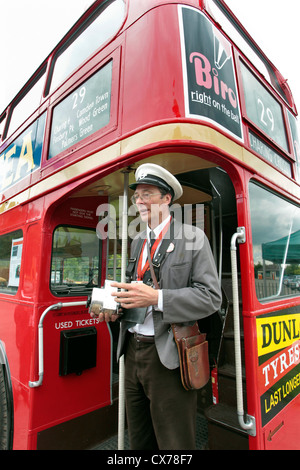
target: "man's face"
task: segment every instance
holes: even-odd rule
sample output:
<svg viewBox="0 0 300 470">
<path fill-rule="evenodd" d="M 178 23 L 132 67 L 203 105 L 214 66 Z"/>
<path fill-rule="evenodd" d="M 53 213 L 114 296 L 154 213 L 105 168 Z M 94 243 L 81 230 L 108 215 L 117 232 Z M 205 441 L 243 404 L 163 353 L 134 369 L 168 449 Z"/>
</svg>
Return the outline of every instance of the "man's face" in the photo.
<svg viewBox="0 0 300 470">
<path fill-rule="evenodd" d="M 154 228 L 161 223 L 164 219 L 169 213 L 169 204 L 171 201 L 171 195 L 169 194 L 162 196 L 158 187 L 151 185 L 141 184 L 136 187 L 133 198 L 140 214 L 142 221 L 148 223 L 150 227 Z"/>
</svg>

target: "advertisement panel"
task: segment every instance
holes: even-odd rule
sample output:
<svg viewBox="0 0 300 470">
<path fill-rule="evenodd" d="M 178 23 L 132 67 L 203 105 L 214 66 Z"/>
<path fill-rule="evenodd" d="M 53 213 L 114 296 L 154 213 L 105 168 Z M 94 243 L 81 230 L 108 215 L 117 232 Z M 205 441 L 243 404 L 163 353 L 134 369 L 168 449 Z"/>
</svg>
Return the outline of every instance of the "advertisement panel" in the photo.
<svg viewBox="0 0 300 470">
<path fill-rule="evenodd" d="M 39 168 L 40 169 L 46 118 L 46 113 L 44 113 L 6 148 L 4 152 L 0 154 L 0 192 L 10 187 L 32 173 Z"/>
<path fill-rule="evenodd" d="M 183 66 L 183 74 L 185 93 L 185 116 L 204 120 L 212 123 L 239 140 L 243 140 L 242 123 L 231 44 L 223 35 L 208 19 L 202 12 L 189 7 L 179 6 L 179 21 L 181 37 L 181 46 Z"/>
<path fill-rule="evenodd" d="M 262 425 L 263 427 L 292 401 L 300 392 L 300 318 L 299 307 L 291 309 L 261 316 L 256 319 L 257 335 L 258 361 L 258 384 L 261 407 Z"/>
</svg>

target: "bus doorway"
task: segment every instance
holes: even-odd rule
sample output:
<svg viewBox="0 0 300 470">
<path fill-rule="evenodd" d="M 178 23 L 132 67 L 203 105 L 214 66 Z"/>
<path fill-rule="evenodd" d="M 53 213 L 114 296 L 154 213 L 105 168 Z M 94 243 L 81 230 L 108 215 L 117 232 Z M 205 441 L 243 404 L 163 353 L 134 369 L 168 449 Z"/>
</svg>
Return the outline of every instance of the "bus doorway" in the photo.
<svg viewBox="0 0 300 470">
<path fill-rule="evenodd" d="M 232 427 L 233 433 L 237 430 L 242 434 L 242 446 L 248 448 L 248 435 L 239 428 L 236 416 L 234 362 L 233 341 L 231 267 L 230 254 L 230 241 L 237 228 L 237 214 L 235 190 L 228 173 L 221 167 L 191 155 L 173 154 L 162 154 L 137 162 L 123 170 L 129 172 L 130 183 L 134 181 L 133 177 L 135 169 L 142 163 L 149 162 L 160 164 L 175 174 L 183 187 L 183 197 L 171 206 L 174 217 L 185 223 L 197 225 L 205 232 L 211 244 L 223 292 L 223 301 L 221 309 L 210 317 L 199 322 L 200 329 L 208 335 L 211 371 L 218 367 L 218 375 L 220 393 L 218 407 L 214 401 L 211 380 L 204 389 L 198 391 L 198 408 L 200 419 L 205 428 L 206 441 L 201 437 L 197 438 L 199 447 L 207 446 L 218 447 L 220 438 L 215 427 L 215 423 L 226 418 L 222 406 L 219 418 L 215 418 L 214 414 L 220 405 L 220 401 L 224 405 L 231 420 L 236 425 Z M 122 220 L 123 201 L 120 172 L 108 175 L 94 185 L 106 188 L 110 192 L 109 199 L 110 214 L 105 213 L 103 205 L 102 220 L 98 226 L 101 232 L 107 239 L 107 264 L 106 279 L 121 280 L 122 250 Z M 128 241 L 127 252 L 129 257 L 131 239 L 144 228 L 140 223 L 139 216 L 135 207 L 129 203 L 128 212 Z M 113 371 L 114 384 L 116 388 L 119 378 L 119 364 L 117 364 L 115 354 L 118 335 L 118 324 L 113 322 L 110 326 L 114 340 Z M 119 192 L 114 184 L 119 179 Z M 224 432 L 227 431 L 225 422 Z M 131 193 L 129 190 L 129 202 Z M 239 439 L 239 433 L 235 438 Z"/>
<path fill-rule="evenodd" d="M 40 293 L 39 311 L 41 316 L 47 307 L 62 303 L 63 307 L 55 309 L 46 316 L 44 322 L 44 359 L 45 367 L 42 386 L 32 387 L 33 399 L 33 417 L 34 429 L 41 429 L 36 433 L 32 430 L 32 441 L 36 440 L 39 449 L 105 448 L 105 441 L 118 432 L 118 416 L 120 380 L 120 365 L 116 359 L 119 326 L 118 322 L 106 324 L 90 317 L 86 303 L 94 287 L 103 287 L 105 279 L 121 281 L 122 261 L 129 256 L 131 239 L 144 228 L 135 207 L 128 202 L 127 236 L 124 256 L 123 235 L 124 181 L 134 182 L 134 170 L 145 161 L 159 164 L 175 174 L 183 188 L 183 196 L 171 207 L 174 217 L 185 223 L 195 225 L 204 230 L 210 242 L 223 292 L 223 302 L 220 310 L 199 323 L 200 329 L 207 334 L 211 371 L 218 371 L 218 400 L 213 392 L 217 385 L 210 382 L 198 392 L 198 411 L 202 428 L 197 447 L 220 448 L 226 440 L 229 425 L 236 448 L 248 448 L 248 435 L 239 428 L 236 416 L 232 313 L 232 295 L 230 255 L 230 241 L 237 228 L 237 211 L 235 189 L 228 173 L 221 166 L 193 155 L 178 153 L 164 153 L 121 167 L 97 178 L 94 174 L 86 183 L 81 182 L 73 192 L 51 205 L 44 222 L 44 245 L 52 253 L 45 263 L 45 270 L 51 276 L 43 278 Z M 38 353 L 32 378 L 36 378 Z M 51 405 L 41 414 L 45 401 Z M 72 439 L 66 439 L 71 428 Z M 78 339 L 80 347 L 73 346 Z"/>
<path fill-rule="evenodd" d="M 46 307 L 58 303 L 83 302 L 81 307 L 70 305 L 51 313 L 45 320 L 45 372 L 42 386 L 33 391 L 33 422 L 37 428 L 37 448 L 69 448 L 63 438 L 71 428 L 74 448 L 118 448 L 117 441 L 106 447 L 106 438 L 116 435 L 118 426 L 118 407 L 120 383 L 120 364 L 115 361 L 119 329 L 118 323 L 98 323 L 92 325 L 86 302 L 94 287 L 103 287 L 105 279 L 120 281 L 123 263 L 127 263 L 132 238 L 143 229 L 136 208 L 128 202 L 127 223 L 123 224 L 124 190 L 134 179 L 134 172 L 139 165 L 146 162 L 159 164 L 173 173 L 183 186 L 183 196 L 172 207 L 174 217 L 185 223 L 196 225 L 206 233 L 211 245 L 222 289 L 223 301 L 220 310 L 199 323 L 200 329 L 207 334 L 210 358 L 211 380 L 204 388 L 198 391 L 198 412 L 202 426 L 196 448 L 221 449 L 234 449 L 264 448 L 260 440 L 268 437 L 260 424 L 260 408 L 257 404 L 258 393 L 255 379 L 257 372 L 257 328 L 267 323 L 270 313 L 260 315 L 254 297 L 255 278 L 250 276 L 251 250 L 251 234 L 247 201 L 247 191 L 243 185 L 249 179 L 253 204 L 252 211 L 255 216 L 251 222 L 256 221 L 262 199 L 262 185 L 252 186 L 251 175 L 236 166 L 211 155 L 201 156 L 178 152 L 153 154 L 138 162 L 136 156 L 118 163 L 117 167 L 78 183 L 72 193 L 64 194 L 64 198 L 52 204 L 44 224 L 44 253 L 51 252 L 50 258 L 45 255 L 44 271 L 50 275 L 43 277 L 39 294 L 38 314 L 42 314 Z M 237 287 L 239 298 L 240 329 L 238 336 L 242 351 L 241 377 L 243 388 L 243 409 L 246 414 L 250 410 L 256 421 L 254 428 L 256 436 L 243 429 L 237 415 L 235 347 L 232 269 L 230 253 L 232 239 L 240 226 L 246 226 L 247 242 L 237 249 Z M 97 352 L 92 352 L 97 364 L 79 371 L 68 369 L 69 363 L 63 359 L 61 337 L 75 330 L 92 330 L 87 342 L 93 341 L 94 327 L 97 333 Z M 38 353 L 34 361 L 32 378 L 36 380 Z M 126 232 L 125 251 L 123 244 L 124 227 Z M 295 325 L 294 317 L 290 316 L 290 325 Z M 53 405 L 45 411 L 45 402 Z M 273 303 L 269 308 L 270 312 L 277 306 Z M 268 200 L 275 194 L 267 192 Z M 273 206 L 279 207 L 277 197 Z M 60 424 L 62 409 L 65 414 Z M 90 395 L 90 390 L 96 390 L 95 394 Z M 284 300 L 291 295 L 287 291 Z M 92 356 L 87 353 L 85 361 Z M 92 429 L 93 439 L 88 435 Z M 76 440 L 75 423 L 78 431 Z M 272 423 L 267 428 L 273 430 Z"/>
</svg>

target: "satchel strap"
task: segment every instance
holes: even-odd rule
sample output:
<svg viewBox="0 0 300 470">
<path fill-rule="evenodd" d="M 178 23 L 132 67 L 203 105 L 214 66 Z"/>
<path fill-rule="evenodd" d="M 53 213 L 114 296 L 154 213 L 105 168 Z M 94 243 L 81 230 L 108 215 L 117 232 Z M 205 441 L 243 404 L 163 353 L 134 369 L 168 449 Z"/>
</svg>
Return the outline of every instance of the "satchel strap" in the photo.
<svg viewBox="0 0 300 470">
<path fill-rule="evenodd" d="M 127 282 L 131 282 L 132 278 L 133 280 L 133 275 L 135 270 L 136 264 L 138 258 L 138 254 L 139 254 L 142 248 L 144 241 L 142 238 L 140 238 L 137 243 L 134 250 L 132 258 L 129 259 L 128 264 L 126 270 L 126 274 Z"/>
<path fill-rule="evenodd" d="M 169 230 L 170 236 L 167 238 L 163 238 L 161 245 L 152 262 L 154 272 L 157 283 L 159 283 L 160 271 L 160 267 L 166 256 L 168 247 L 169 247 L 172 242 L 174 238 L 174 220 L 172 217 L 172 219 Z M 149 261 L 150 268 L 150 272 L 151 270 L 151 263 Z M 155 284 L 155 281 L 152 276 L 153 283 Z M 148 260 L 149 258 L 149 252 L 148 254 Z"/>
<path fill-rule="evenodd" d="M 163 240 L 159 249 L 156 255 L 154 258 L 152 263 L 155 274 L 157 281 L 159 281 L 160 272 L 160 268 L 162 263 L 166 256 L 168 247 L 169 247 L 173 239 L 167 238 L 169 239 L 163 239 Z M 151 268 L 151 264 L 149 262 L 150 266 Z"/>
<path fill-rule="evenodd" d="M 127 282 L 131 282 L 133 275 L 136 263 L 137 258 L 130 258 L 128 262 L 128 264 L 126 270 L 126 274 Z"/>
</svg>

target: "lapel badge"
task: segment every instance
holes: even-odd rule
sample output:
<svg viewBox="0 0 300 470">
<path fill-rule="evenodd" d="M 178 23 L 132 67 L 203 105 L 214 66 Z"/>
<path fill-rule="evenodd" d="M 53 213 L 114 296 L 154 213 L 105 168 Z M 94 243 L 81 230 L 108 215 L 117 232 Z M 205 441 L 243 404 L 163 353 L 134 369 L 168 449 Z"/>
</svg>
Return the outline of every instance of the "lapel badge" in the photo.
<svg viewBox="0 0 300 470">
<path fill-rule="evenodd" d="M 173 251 L 174 251 L 175 246 L 174 245 L 173 243 L 170 243 L 169 247 L 167 248 L 166 252 L 169 253 Z"/>
</svg>

